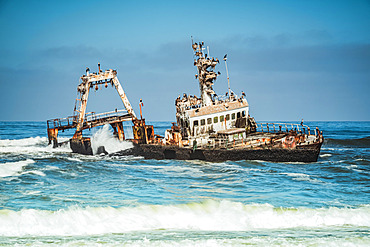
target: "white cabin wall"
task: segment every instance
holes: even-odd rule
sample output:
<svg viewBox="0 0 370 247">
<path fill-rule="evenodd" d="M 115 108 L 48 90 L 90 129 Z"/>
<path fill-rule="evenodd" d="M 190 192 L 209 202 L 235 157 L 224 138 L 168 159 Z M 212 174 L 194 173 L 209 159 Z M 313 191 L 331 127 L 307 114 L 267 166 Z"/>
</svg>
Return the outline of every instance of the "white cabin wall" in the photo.
<svg viewBox="0 0 370 247">
<path fill-rule="evenodd" d="M 189 119 L 190 123 L 190 129 L 195 131 L 196 132 L 203 132 L 201 128 L 205 128 L 206 132 L 212 125 L 215 132 L 222 130 L 233 128 L 235 124 L 237 117 L 237 113 L 240 112 L 244 111 L 246 112 L 246 116 L 248 116 L 249 112 L 249 107 L 245 107 L 243 108 L 235 109 L 212 114 L 193 117 Z M 230 114 L 230 119 L 227 121 L 225 126 L 225 119 L 221 122 L 220 121 L 220 116 L 224 116 L 224 118 L 228 114 Z M 208 117 L 212 119 L 212 123 L 208 125 L 207 121 Z M 218 122 L 214 124 L 214 117 L 218 116 Z M 201 124 L 201 120 L 205 118 L 205 124 L 203 127 Z M 194 121 L 198 120 L 198 127 L 197 125 L 194 129 Z M 235 120 L 231 117 L 234 112 L 235 114 Z M 195 133 L 192 135 L 196 135 L 201 133 Z"/>
</svg>

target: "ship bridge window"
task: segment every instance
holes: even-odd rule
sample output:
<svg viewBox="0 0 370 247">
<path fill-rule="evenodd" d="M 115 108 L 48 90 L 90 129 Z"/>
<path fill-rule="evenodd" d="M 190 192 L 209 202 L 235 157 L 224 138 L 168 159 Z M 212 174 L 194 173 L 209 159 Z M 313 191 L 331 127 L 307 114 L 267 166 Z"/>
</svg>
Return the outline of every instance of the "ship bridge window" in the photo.
<svg viewBox="0 0 370 247">
<path fill-rule="evenodd" d="M 235 118 L 235 113 L 231 113 L 233 114 L 231 116 L 233 121 Z"/>
<path fill-rule="evenodd" d="M 203 127 L 205 124 L 205 119 L 201 119 L 200 122 Z"/>
<path fill-rule="evenodd" d="M 227 122 L 228 121 L 230 120 L 230 114 L 227 114 L 225 117 Z"/>
<path fill-rule="evenodd" d="M 237 118 L 240 118 L 241 114 L 239 111 L 237 114 Z"/>
<path fill-rule="evenodd" d="M 198 120 L 195 120 L 193 123 L 194 126 L 198 126 L 199 124 Z"/>
<path fill-rule="evenodd" d="M 207 124 L 212 124 L 212 119 L 210 118 L 207 119 Z"/>
<path fill-rule="evenodd" d="M 214 123 L 218 123 L 218 117 L 216 117 L 218 116 L 214 117 Z"/>
<path fill-rule="evenodd" d="M 245 117 L 246 115 L 246 111 L 244 111 L 246 110 L 242 111 L 242 117 Z"/>
<path fill-rule="evenodd" d="M 220 116 L 220 122 L 223 122 L 224 120 L 224 116 L 222 116 L 224 115 Z"/>
</svg>

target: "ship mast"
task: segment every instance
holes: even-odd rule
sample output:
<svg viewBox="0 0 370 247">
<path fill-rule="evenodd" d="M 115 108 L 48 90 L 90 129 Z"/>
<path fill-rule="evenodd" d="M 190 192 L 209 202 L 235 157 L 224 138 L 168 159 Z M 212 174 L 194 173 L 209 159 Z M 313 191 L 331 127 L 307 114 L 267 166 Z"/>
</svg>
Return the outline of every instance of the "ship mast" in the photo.
<svg viewBox="0 0 370 247">
<path fill-rule="evenodd" d="M 212 97 L 215 93 L 213 89 L 214 82 L 220 73 L 220 72 L 217 73 L 213 71 L 219 60 L 212 57 L 208 56 L 208 54 L 204 54 L 203 50 L 204 42 L 195 43 L 194 44 L 192 40 L 192 46 L 194 53 L 197 58 L 194 60 L 194 64 L 197 68 L 198 73 L 194 76 L 199 80 L 199 84 L 201 93 L 202 106 L 208 106 L 213 104 Z"/>
<path fill-rule="evenodd" d="M 231 101 L 231 92 L 229 78 L 228 70 L 227 65 L 227 54 L 226 54 L 223 59 L 225 61 L 225 65 L 227 74 L 228 88 L 229 101 L 230 99 Z"/>
</svg>

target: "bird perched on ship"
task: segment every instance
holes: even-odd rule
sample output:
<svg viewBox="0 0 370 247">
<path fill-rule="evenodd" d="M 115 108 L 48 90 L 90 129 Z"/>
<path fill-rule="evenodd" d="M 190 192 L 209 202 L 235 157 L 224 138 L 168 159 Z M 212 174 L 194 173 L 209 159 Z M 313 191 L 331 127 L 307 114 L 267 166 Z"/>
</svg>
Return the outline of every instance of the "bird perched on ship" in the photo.
<svg viewBox="0 0 370 247">
<path fill-rule="evenodd" d="M 246 97 L 246 93 L 245 95 L 244 91 L 241 92 L 242 96 Z"/>
<path fill-rule="evenodd" d="M 180 101 L 181 103 L 181 99 L 180 94 L 175 101 L 175 103 L 176 107 L 179 103 Z"/>
<path fill-rule="evenodd" d="M 193 50 L 195 51 L 197 49 L 198 45 L 199 44 L 195 43 L 192 45 Z"/>
<path fill-rule="evenodd" d="M 188 100 L 188 97 L 186 93 L 183 93 L 183 96 L 182 101 L 185 102 Z"/>
</svg>

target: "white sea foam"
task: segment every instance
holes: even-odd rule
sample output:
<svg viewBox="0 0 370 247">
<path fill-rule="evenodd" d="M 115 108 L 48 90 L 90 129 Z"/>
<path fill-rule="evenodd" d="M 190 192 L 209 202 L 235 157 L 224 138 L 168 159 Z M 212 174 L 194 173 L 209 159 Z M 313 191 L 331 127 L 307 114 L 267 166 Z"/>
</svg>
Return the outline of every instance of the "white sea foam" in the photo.
<svg viewBox="0 0 370 247">
<path fill-rule="evenodd" d="M 0 163 L 0 177 L 7 177 L 20 175 L 24 167 L 30 164 L 34 163 L 34 161 L 30 159 L 29 159 L 21 161 L 13 162 Z"/>
<path fill-rule="evenodd" d="M 288 175 L 286 176 L 292 177 L 293 180 L 300 181 L 308 181 L 314 183 L 321 183 L 323 182 L 319 180 L 314 178 L 311 178 L 311 176 L 307 174 L 301 173 L 279 173 L 281 174 Z"/>
<path fill-rule="evenodd" d="M 100 146 L 104 146 L 106 152 L 110 153 L 114 153 L 123 150 L 128 149 L 133 147 L 133 143 L 126 141 L 120 141 L 113 136 L 112 131 L 110 128 L 110 126 L 106 124 L 100 129 L 95 133 L 91 139 L 91 145 L 93 152 L 93 154 L 96 154 L 98 149 Z"/>
<path fill-rule="evenodd" d="M 46 176 L 46 174 L 41 171 L 34 170 L 32 171 L 22 172 L 21 175 L 26 174 L 34 174 L 40 176 Z"/>
<path fill-rule="evenodd" d="M 139 247 L 143 246 L 148 247 L 189 247 L 200 246 L 204 247 L 243 246 L 253 246 L 276 247 L 317 246 L 336 247 L 340 246 L 345 247 L 368 247 L 370 244 L 370 239 L 366 237 L 359 237 L 355 235 L 346 237 L 346 238 L 331 235 L 326 237 L 314 238 L 312 236 L 306 237 L 284 237 L 286 236 L 270 237 L 267 232 L 266 236 L 257 236 L 230 238 L 212 237 L 206 236 L 211 239 L 168 239 L 168 236 L 163 236 L 162 240 L 155 236 L 153 240 L 148 236 L 140 237 L 133 239 L 124 239 L 113 236 L 110 238 L 106 238 L 102 237 L 98 239 L 94 238 L 90 239 L 86 238 L 78 239 L 45 239 L 23 238 L 22 243 L 26 246 L 48 247 L 53 246 L 73 247 L 78 246 L 82 246 L 99 247 L 103 246 L 110 247 L 119 247 L 123 246 L 128 247 Z M 174 233 L 174 237 L 176 237 L 176 233 Z"/>
<path fill-rule="evenodd" d="M 25 192 L 20 192 L 24 195 L 39 195 L 43 193 L 40 191 L 23 191 Z"/>
<path fill-rule="evenodd" d="M 49 170 L 58 170 L 60 169 L 56 166 L 48 165 L 44 167 L 46 168 L 44 169 Z"/>
<path fill-rule="evenodd" d="M 321 150 L 326 151 L 353 151 L 357 149 L 353 148 L 332 148 L 325 147 L 321 148 Z"/>
<path fill-rule="evenodd" d="M 331 157 L 333 155 L 331 154 L 321 154 L 320 157 Z"/>
<path fill-rule="evenodd" d="M 367 159 L 359 158 L 357 159 L 353 160 L 355 161 L 367 161 Z"/>
<path fill-rule="evenodd" d="M 31 137 L 29 138 L 19 139 L 9 140 L 11 139 L 0 140 L 0 153 L 28 153 L 26 154 L 32 153 L 40 154 L 60 152 L 72 152 L 68 144 L 62 146 L 54 149 L 51 145 L 48 145 L 48 141 L 47 137 Z M 69 139 L 61 137 L 59 140 L 61 142 L 67 141 Z"/>
<path fill-rule="evenodd" d="M 70 161 L 77 162 L 84 162 L 82 160 L 78 158 L 69 157 L 65 158 Z"/>
<path fill-rule="evenodd" d="M 26 209 L 18 211 L 0 210 L 0 236 L 57 236 L 90 235 L 113 233 L 124 233 L 136 231 L 167 230 L 214 231 L 247 231 L 261 229 L 313 228 L 322 227 L 370 227 L 370 204 L 357 208 L 320 208 L 316 209 L 306 208 L 293 209 L 276 208 L 268 204 L 243 204 L 238 202 L 209 200 L 205 202 L 177 205 L 141 205 L 134 207 L 113 208 L 109 207 L 97 208 L 85 208 L 73 207 L 65 210 L 53 211 Z"/>
<path fill-rule="evenodd" d="M 0 147 L 13 146 L 11 147 L 24 146 L 29 146 L 46 143 L 47 139 L 46 137 L 29 137 L 31 138 L 17 139 L 6 139 L 0 140 Z"/>
<path fill-rule="evenodd" d="M 350 170 L 355 171 L 361 173 L 368 173 L 367 171 L 360 169 L 359 168 L 357 165 L 351 165 L 347 166 L 342 166 L 342 167 L 347 169 Z"/>
</svg>

